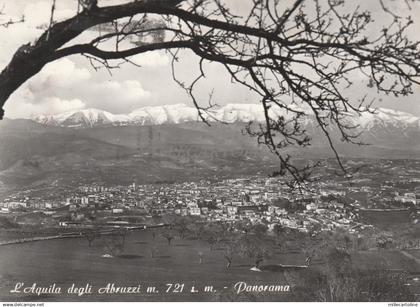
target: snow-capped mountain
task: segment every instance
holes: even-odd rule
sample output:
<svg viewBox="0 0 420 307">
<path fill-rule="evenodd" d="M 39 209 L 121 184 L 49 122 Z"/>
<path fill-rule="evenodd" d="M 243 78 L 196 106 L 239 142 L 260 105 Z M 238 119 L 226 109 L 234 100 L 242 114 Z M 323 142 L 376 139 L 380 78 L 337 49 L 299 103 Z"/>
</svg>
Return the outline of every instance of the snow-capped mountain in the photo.
<svg viewBox="0 0 420 307">
<path fill-rule="evenodd" d="M 410 127 L 415 128 L 420 128 L 420 118 L 412 114 L 405 112 L 384 108 L 376 109 L 374 113 L 365 113 L 361 116 L 357 116 L 355 122 L 360 125 L 360 127 L 367 129 L 371 129 L 375 126 L 381 126 L 386 127 L 393 126 L 401 128 L 406 128 Z"/>
<path fill-rule="evenodd" d="M 197 110 L 193 107 L 189 107 L 183 104 L 178 104 L 174 105 L 168 105 L 151 107 L 144 107 L 136 110 L 128 114 L 128 119 L 127 124 L 148 125 L 175 124 L 177 124 L 185 122 L 198 121 L 199 119 Z"/>
<path fill-rule="evenodd" d="M 137 125 L 149 125 L 176 124 L 188 122 L 194 122 L 200 120 L 197 109 L 183 104 L 174 104 L 176 105 L 149 106 L 140 108 L 128 114 L 114 114 L 102 110 L 94 109 L 89 109 L 70 111 L 64 113 L 52 115 L 39 115 L 32 118 L 34 120 L 45 125 L 53 126 L 76 127 L 90 127 L 108 125 L 116 126 Z M 210 121 L 215 121 L 217 120 L 230 123 L 237 122 L 260 121 L 264 119 L 264 115 L 262 107 L 257 104 L 230 104 L 221 108 L 213 110 L 203 115 Z"/>
<path fill-rule="evenodd" d="M 16 182 L 20 185 L 23 177 L 31 185 L 41 181 L 55 183 L 58 178 L 63 178 L 63 182 L 70 184 L 80 181 L 82 177 L 89 181 L 121 183 L 136 178 L 144 182 L 189 180 L 195 176 L 229 175 L 259 172 L 278 166 L 278 161 L 265 146 L 259 146 L 257 140 L 242 132 L 245 121 L 264 121 L 263 107 L 257 104 L 230 104 L 214 110 L 208 116 L 208 120 L 241 124 L 227 125 L 214 124 L 210 127 L 194 122 L 199 120 L 198 111 L 193 107 L 180 104 L 140 108 L 128 114 L 116 114 L 96 109 L 77 110 L 55 115 L 41 115 L 33 118 L 38 122 L 26 119 L 6 119 L 0 122 L 0 181 Z M 384 159 L 420 159 L 420 118 L 405 112 L 379 108 L 374 114 L 368 113 L 362 115 L 348 114 L 348 120 L 362 127 L 362 133 L 357 140 L 370 146 L 359 146 L 342 142 L 340 132 L 331 125 L 329 133 L 337 151 L 343 158 Z M 318 127 L 309 110 L 302 110 L 309 115 L 304 117 L 303 125 L 311 139 L 311 146 L 305 147 L 294 146 L 285 149 L 293 158 L 311 160 L 334 158 L 334 154 L 324 133 Z M 270 108 L 271 115 L 288 117 L 292 114 L 278 108 Z M 77 171 L 83 169 L 83 176 Z"/>
<path fill-rule="evenodd" d="M 70 111 L 63 113 L 52 115 L 40 115 L 33 117 L 33 121 L 34 120 L 45 125 L 52 126 L 79 127 L 91 127 L 103 125 L 120 125 L 131 121 L 131 119 L 128 115 L 120 114 L 117 115 L 98 109 L 91 108 L 82 110 Z"/>
<path fill-rule="evenodd" d="M 32 118 L 43 125 L 67 127 L 82 128 L 100 126 L 158 125 L 167 124 L 178 124 L 188 122 L 194 122 L 200 120 L 197 109 L 183 104 L 177 104 L 173 105 L 151 106 L 140 108 L 128 114 L 114 114 L 102 110 L 92 109 L 77 110 L 53 115 L 39 115 Z M 349 115 L 349 120 L 354 124 L 359 125 L 362 129 L 391 128 L 404 129 L 409 128 L 420 129 L 420 118 L 405 112 L 382 108 L 377 108 L 374 113 L 365 113 L 361 115 Z M 254 121 L 259 122 L 264 121 L 264 110 L 260 104 L 229 104 L 217 109 L 214 109 L 204 114 L 205 118 L 210 122 L 219 121 L 229 123 Z M 292 117 L 292 113 L 279 108 L 272 107 L 269 111 L 273 118 L 281 116 L 288 118 Z M 308 116 L 304 125 L 315 124 L 314 120 L 308 111 Z"/>
</svg>

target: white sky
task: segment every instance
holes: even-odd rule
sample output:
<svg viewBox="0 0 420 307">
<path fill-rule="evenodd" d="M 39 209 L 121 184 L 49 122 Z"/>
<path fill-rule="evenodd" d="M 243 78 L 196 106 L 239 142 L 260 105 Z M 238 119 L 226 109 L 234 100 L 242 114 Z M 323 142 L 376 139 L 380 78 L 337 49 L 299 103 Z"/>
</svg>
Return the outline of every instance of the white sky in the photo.
<svg viewBox="0 0 420 307">
<path fill-rule="evenodd" d="M 13 118 L 27 118 L 35 114 L 44 113 L 53 114 L 69 110 L 94 107 L 115 113 L 127 113 L 144 106 L 185 103 L 191 104 L 187 95 L 172 79 L 170 57 L 164 52 L 155 52 L 136 56 L 135 62 L 143 66 L 140 68 L 127 64 L 120 69 L 114 70 L 112 76 L 105 70 L 95 71 L 90 65 L 88 60 L 81 56 L 73 56 L 48 64 L 39 74 L 28 81 L 10 98 L 5 107 L 6 117 Z M 18 47 L 38 37 L 43 31 L 35 29 L 37 25 L 48 23 L 50 16 L 51 0 L 0 0 L 0 7 L 4 4 L 3 12 L 8 15 L 1 18 L 24 15 L 27 22 L 0 29 L 0 70 L 6 65 Z M 203 105 L 207 103 L 209 93 L 214 88 L 213 102 L 222 105 L 229 103 L 257 103 L 259 99 L 247 89 L 237 84 L 231 84 L 230 79 L 220 64 L 206 64 L 207 80 L 200 88 L 198 93 Z M 419 86 L 413 95 L 407 98 L 379 97 L 381 101 L 376 104 L 377 107 L 386 107 L 401 110 L 420 115 Z M 403 0 L 386 0 L 395 12 L 412 15 L 415 22 L 410 32 L 419 39 L 420 23 L 420 0 L 413 4 L 410 12 Z M 185 51 L 178 66 L 179 76 L 188 80 L 197 69 L 197 57 Z M 77 0 L 57 0 L 57 7 L 55 15 L 58 19 L 73 16 L 77 7 Z M 363 6 L 370 6 L 372 10 L 378 10 L 378 0 L 363 0 Z M 248 0 L 228 0 L 239 11 Z M 127 0 L 100 0 L 98 5 L 106 5 Z M 381 20 L 382 14 L 374 20 Z"/>
</svg>

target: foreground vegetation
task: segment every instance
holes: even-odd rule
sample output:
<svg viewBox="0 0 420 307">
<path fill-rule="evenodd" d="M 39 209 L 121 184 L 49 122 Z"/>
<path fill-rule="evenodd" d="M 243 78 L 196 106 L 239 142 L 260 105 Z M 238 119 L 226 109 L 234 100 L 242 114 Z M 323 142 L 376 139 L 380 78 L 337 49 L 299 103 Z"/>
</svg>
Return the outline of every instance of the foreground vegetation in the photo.
<svg viewBox="0 0 420 307">
<path fill-rule="evenodd" d="M 189 292 L 178 296 L 165 294 L 164 300 L 211 300 L 234 301 L 266 300 L 273 301 L 415 301 L 416 289 L 410 286 L 410 273 L 420 271 L 419 263 L 403 255 L 399 249 L 414 247 L 418 244 L 418 225 L 409 225 L 395 229 L 382 230 L 371 228 L 355 234 L 342 230 L 326 232 L 314 227 L 307 233 L 298 232 L 292 229 L 279 226 L 269 229 L 264 223 L 253 225 L 248 219 L 233 223 L 207 222 L 189 217 L 167 215 L 154 221 L 166 226 L 138 231 L 129 231 L 123 228 L 108 229 L 105 234 L 103 226 L 95 226 L 78 230 L 83 237 L 76 239 L 65 239 L 48 242 L 27 243 L 1 248 L 3 283 L 12 285 L 13 280 L 33 281 L 40 274 L 45 275 L 45 282 L 60 279 L 54 274 L 72 268 L 75 272 L 69 280 L 73 282 L 101 282 L 111 277 L 132 283 L 140 280 L 163 284 L 169 281 L 177 281 L 187 283 L 206 282 L 224 290 L 211 295 L 203 294 L 192 296 Z M 249 293 L 236 293 L 230 285 L 242 280 L 261 283 L 277 282 L 291 287 L 290 293 L 283 294 Z M 11 221 L 2 221 L 3 232 L 7 228 L 9 235 L 14 232 L 16 236 L 22 231 L 27 234 L 29 230 Z M 152 297 L 121 297 L 122 300 L 160 300 Z M 37 262 L 37 269 L 26 267 L 25 262 L 32 266 Z M 53 233 L 58 230 L 49 229 L 46 233 Z M 43 232 L 38 228 L 38 234 Z"/>
</svg>

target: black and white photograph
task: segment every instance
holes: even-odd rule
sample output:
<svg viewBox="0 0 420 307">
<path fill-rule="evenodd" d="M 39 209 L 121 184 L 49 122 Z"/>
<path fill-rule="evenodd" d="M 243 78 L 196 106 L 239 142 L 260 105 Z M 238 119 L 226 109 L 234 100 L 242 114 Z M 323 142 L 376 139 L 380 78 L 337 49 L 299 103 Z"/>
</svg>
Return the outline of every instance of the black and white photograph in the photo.
<svg viewBox="0 0 420 307">
<path fill-rule="evenodd" d="M 418 307 L 420 299 L 420 0 L 0 0 L 0 303 L 4 306 L 46 306 L 64 303 L 96 305 L 162 302 L 225 302 L 350 303 L 356 304 L 379 303 L 389 307 Z"/>
</svg>

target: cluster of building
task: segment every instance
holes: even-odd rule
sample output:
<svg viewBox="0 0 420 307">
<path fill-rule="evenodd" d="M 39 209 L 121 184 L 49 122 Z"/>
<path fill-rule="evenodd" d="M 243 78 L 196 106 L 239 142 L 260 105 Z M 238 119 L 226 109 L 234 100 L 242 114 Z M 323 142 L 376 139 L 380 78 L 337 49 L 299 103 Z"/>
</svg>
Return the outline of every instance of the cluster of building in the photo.
<svg viewBox="0 0 420 307">
<path fill-rule="evenodd" d="M 361 225 L 358 213 L 360 209 L 396 206 L 402 209 L 413 205 L 416 209 L 420 202 L 420 192 L 390 192 L 386 182 L 378 186 L 375 180 L 354 178 L 352 184 L 345 180 L 339 181 L 335 179 L 318 181 L 310 184 L 307 190 L 303 190 L 299 193 L 292 191 L 282 178 L 265 178 L 251 175 L 251 177 L 223 180 L 217 182 L 203 181 L 171 184 L 161 184 L 139 185 L 133 183 L 127 186 L 117 186 L 107 187 L 99 184 L 83 185 L 59 197 L 50 198 L 33 197 L 27 192 L 16 193 L 0 202 L 0 207 L 3 214 L 36 212 L 42 214 L 36 217 L 42 219 L 42 223 L 65 225 L 69 223 L 90 223 L 96 219 L 116 219 L 123 221 L 132 217 L 141 217 L 145 220 L 158 216 L 174 214 L 182 216 L 194 216 L 209 221 L 222 221 L 233 222 L 247 219 L 252 223 L 266 223 L 270 228 L 279 225 L 307 232 L 312 229 L 329 230 L 339 227 L 354 230 Z"/>
</svg>

